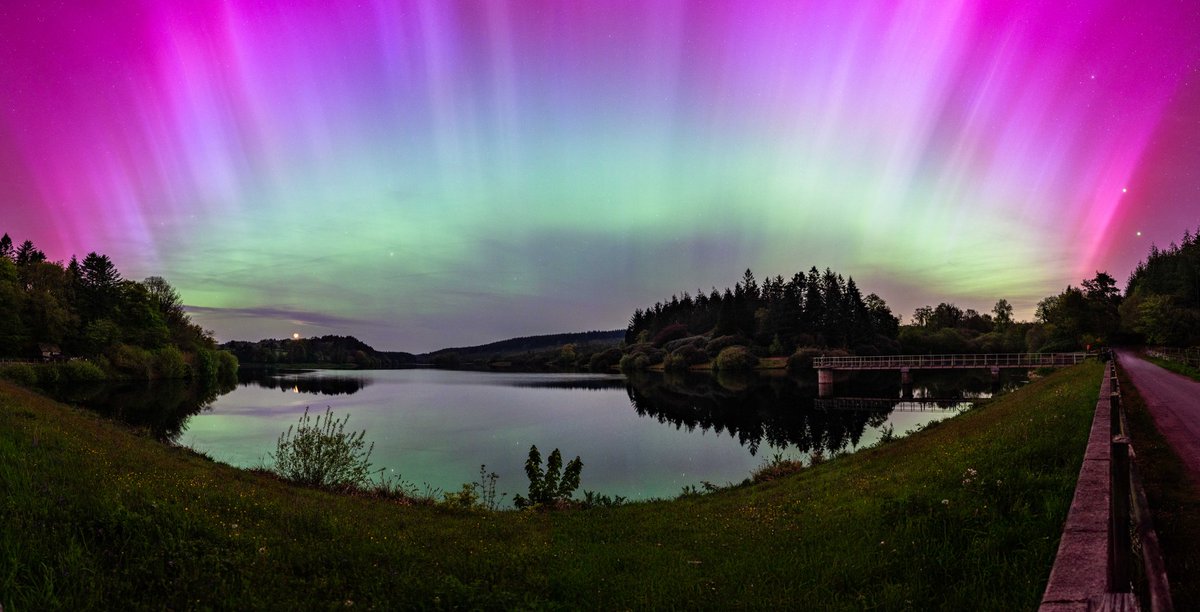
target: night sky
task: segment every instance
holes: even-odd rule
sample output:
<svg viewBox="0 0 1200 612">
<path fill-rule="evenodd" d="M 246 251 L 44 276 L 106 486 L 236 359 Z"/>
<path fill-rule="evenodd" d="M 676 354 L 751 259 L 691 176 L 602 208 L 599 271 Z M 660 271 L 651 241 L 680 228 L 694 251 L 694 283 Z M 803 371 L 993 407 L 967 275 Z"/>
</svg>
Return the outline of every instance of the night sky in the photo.
<svg viewBox="0 0 1200 612">
<path fill-rule="evenodd" d="M 633 310 L 675 293 L 731 286 L 748 266 L 761 277 L 830 265 L 908 317 L 916 306 L 945 300 L 983 311 L 1005 297 L 1027 318 L 1038 300 L 1103 269 L 1123 281 L 1153 243 L 1164 246 L 1200 225 L 1200 1 L 755 2 L 472 1 L 108 1 L 7 2 L 0 6 L 0 230 L 37 245 L 56 261 L 93 251 L 109 254 L 127 278 L 162 275 L 178 288 L 195 319 L 223 340 L 334 333 L 355 335 L 378 348 L 421 351 L 524 335 L 624 327 Z"/>
</svg>

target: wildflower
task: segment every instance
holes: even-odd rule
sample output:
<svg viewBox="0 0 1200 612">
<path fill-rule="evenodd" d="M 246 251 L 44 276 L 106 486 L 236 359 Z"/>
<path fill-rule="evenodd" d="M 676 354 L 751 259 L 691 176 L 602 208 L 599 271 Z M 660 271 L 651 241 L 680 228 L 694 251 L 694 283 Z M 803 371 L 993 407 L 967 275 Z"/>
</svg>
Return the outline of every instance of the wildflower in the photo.
<svg viewBox="0 0 1200 612">
<path fill-rule="evenodd" d="M 949 505 L 949 501 L 948 499 L 944 499 L 942 500 L 941 501 L 942 505 L 948 506 Z"/>
</svg>

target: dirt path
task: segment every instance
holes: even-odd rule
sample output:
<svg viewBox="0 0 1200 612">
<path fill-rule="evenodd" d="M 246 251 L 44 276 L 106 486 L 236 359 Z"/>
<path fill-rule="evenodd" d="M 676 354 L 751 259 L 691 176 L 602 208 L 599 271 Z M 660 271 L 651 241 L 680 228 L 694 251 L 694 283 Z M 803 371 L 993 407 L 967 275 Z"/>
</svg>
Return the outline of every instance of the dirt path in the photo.
<svg viewBox="0 0 1200 612">
<path fill-rule="evenodd" d="M 1145 402 L 1159 431 L 1176 452 L 1196 480 L 1200 483 L 1200 382 L 1166 370 L 1144 360 L 1129 351 L 1117 351 L 1119 362 Z"/>
</svg>

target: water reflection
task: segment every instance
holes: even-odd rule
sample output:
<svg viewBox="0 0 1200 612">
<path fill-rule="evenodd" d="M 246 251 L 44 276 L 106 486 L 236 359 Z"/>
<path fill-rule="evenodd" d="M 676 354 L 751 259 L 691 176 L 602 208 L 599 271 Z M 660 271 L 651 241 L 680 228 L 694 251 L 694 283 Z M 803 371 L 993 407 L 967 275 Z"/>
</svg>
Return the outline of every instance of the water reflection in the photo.
<svg viewBox="0 0 1200 612">
<path fill-rule="evenodd" d="M 838 388 L 854 391 L 855 397 L 819 398 L 816 382 L 783 374 L 723 373 L 712 375 L 693 373 L 640 373 L 630 376 L 625 388 L 637 414 L 690 431 L 728 433 L 755 455 L 764 443 L 775 448 L 793 446 L 802 453 L 831 453 L 858 446 L 867 428 L 879 428 L 888 422 L 892 412 L 941 412 L 948 416 L 971 407 L 972 401 L 1020 385 L 1020 378 L 1011 376 L 993 385 L 989 374 L 977 375 L 958 373 L 951 375 L 934 374 L 923 376 L 916 387 L 900 385 L 898 377 L 885 373 L 862 373 Z"/>
<path fill-rule="evenodd" d="M 369 377 L 341 375 L 327 372 L 297 371 L 244 370 L 239 372 L 239 384 L 243 386 L 256 386 L 261 388 L 277 390 L 288 393 L 334 396 L 343 395 L 351 395 L 360 391 L 374 382 Z"/>
<path fill-rule="evenodd" d="M 76 384 L 49 389 L 48 393 L 59 401 L 88 408 L 103 415 L 146 430 L 158 440 L 175 443 L 186 429 L 189 417 L 209 408 L 217 397 L 234 389 L 234 385 L 202 385 L 180 380 L 162 380 L 158 381 L 129 381 L 102 383 Z"/>
</svg>

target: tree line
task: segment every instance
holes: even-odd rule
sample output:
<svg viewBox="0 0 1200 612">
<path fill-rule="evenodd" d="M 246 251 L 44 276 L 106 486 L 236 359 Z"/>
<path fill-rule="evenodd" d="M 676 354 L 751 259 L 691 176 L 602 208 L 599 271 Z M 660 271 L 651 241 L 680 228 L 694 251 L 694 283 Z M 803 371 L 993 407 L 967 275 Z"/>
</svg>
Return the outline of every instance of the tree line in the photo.
<svg viewBox="0 0 1200 612">
<path fill-rule="evenodd" d="M 749 268 L 734 286 L 719 292 L 715 287 L 708 293 L 698 290 L 694 297 L 688 291 L 634 312 L 627 327 L 625 339 L 627 345 L 664 342 L 689 336 L 704 335 L 712 337 L 741 336 L 743 344 L 765 347 L 770 354 L 785 355 L 804 345 L 850 349 L 860 353 L 895 352 L 899 323 L 884 300 L 874 293 L 863 296 L 853 278 L 846 278 L 826 267 L 823 273 L 813 266 L 807 273 L 797 272 L 787 279 L 780 276 L 766 278 L 760 285 Z"/>
<path fill-rule="evenodd" d="M 0 357 L 15 359 L 56 359 L 86 358 L 109 375 L 143 378 L 229 377 L 236 375 L 236 359 L 217 350 L 212 335 L 191 321 L 176 290 L 164 278 L 153 276 L 140 281 L 124 279 L 109 256 L 90 251 L 80 262 L 74 255 L 67 264 L 51 260 L 28 239 L 16 247 L 7 233 L 0 237 L 0 334 Z"/>
<path fill-rule="evenodd" d="M 289 364 L 305 364 L 331 366 L 352 366 L 360 368 L 393 368 L 411 364 L 415 358 L 411 353 L 379 351 L 362 341 L 352 336 L 325 335 L 318 337 L 309 337 L 289 339 L 265 339 L 257 341 L 232 341 L 222 344 L 221 348 L 234 354 L 240 362 L 266 365 Z"/>
<path fill-rule="evenodd" d="M 635 309 L 626 329 L 622 369 L 636 370 L 662 363 L 665 368 L 693 366 L 708 361 L 721 366 L 720 354 L 731 347 L 742 347 L 741 360 L 729 362 L 745 370 L 766 356 L 789 356 L 789 367 L 806 365 L 818 353 L 893 354 L 1051 352 L 1090 350 L 1117 344 L 1200 345 L 1200 229 L 1195 234 L 1185 230 L 1182 241 L 1165 249 L 1152 247 L 1146 260 L 1136 266 L 1123 293 L 1112 276 L 1102 271 L 1038 302 L 1033 321 L 1016 321 L 1012 304 L 1000 298 L 990 312 L 982 313 L 947 302 L 917 308 L 904 326 L 881 297 L 872 293 L 864 297 L 854 281 L 826 268 L 823 273 L 814 268 L 786 279 L 778 275 L 759 283 L 749 268 L 734 288 L 678 294 L 648 307 Z"/>
</svg>

